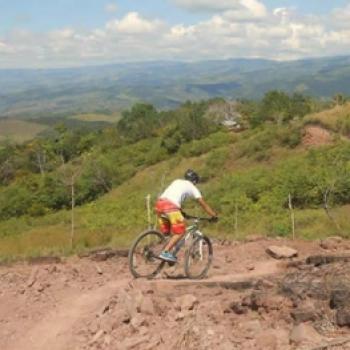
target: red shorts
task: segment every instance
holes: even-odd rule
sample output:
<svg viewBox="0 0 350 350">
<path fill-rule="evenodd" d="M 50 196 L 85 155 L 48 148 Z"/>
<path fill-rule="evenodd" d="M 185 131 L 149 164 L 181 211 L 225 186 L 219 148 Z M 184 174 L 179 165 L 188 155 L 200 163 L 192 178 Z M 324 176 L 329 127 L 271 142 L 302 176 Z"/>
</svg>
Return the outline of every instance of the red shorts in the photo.
<svg viewBox="0 0 350 350">
<path fill-rule="evenodd" d="M 184 234 L 186 229 L 185 222 L 184 218 L 181 212 L 180 208 L 170 201 L 165 199 L 159 199 L 156 204 L 155 209 L 158 216 L 159 225 L 160 227 L 160 231 L 165 234 L 169 234 L 170 232 L 174 234 Z M 163 218 L 164 214 L 167 218 Z"/>
</svg>

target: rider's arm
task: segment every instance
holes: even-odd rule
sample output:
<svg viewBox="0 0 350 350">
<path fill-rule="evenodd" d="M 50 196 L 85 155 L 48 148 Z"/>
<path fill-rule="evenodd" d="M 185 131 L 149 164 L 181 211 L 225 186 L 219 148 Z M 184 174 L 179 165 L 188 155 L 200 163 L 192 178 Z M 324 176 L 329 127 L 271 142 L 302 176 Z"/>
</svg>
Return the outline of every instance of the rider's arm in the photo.
<svg viewBox="0 0 350 350">
<path fill-rule="evenodd" d="M 217 213 L 207 204 L 203 198 L 198 198 L 198 201 L 199 203 L 208 215 L 212 217 L 217 217 Z"/>
</svg>

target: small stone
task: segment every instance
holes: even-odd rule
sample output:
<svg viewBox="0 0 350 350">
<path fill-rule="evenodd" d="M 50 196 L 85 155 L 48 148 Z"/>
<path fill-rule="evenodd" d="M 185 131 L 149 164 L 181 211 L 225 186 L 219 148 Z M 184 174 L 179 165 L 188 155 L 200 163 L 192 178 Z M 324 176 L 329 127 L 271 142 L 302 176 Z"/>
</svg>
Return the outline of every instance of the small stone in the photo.
<svg viewBox="0 0 350 350">
<path fill-rule="evenodd" d="M 210 336 L 214 336 L 215 334 L 215 333 L 212 329 L 208 329 L 207 332 L 208 335 Z"/>
<path fill-rule="evenodd" d="M 96 264 L 95 267 L 97 271 L 98 274 L 102 275 L 103 273 L 102 269 Z"/>
<path fill-rule="evenodd" d="M 185 314 L 182 312 L 178 312 L 180 313 L 177 313 L 175 317 L 175 321 L 180 321 L 184 319 L 185 318 Z"/>
<path fill-rule="evenodd" d="M 227 256 L 225 256 L 225 262 L 228 263 L 232 263 L 233 261 L 231 257 Z"/>
<path fill-rule="evenodd" d="M 255 287 L 255 289 L 262 290 L 267 289 L 271 289 L 275 287 L 275 284 L 272 282 L 265 279 L 259 279 L 256 284 Z"/>
<path fill-rule="evenodd" d="M 94 336 L 90 342 L 90 344 L 92 344 L 96 342 L 103 336 L 104 332 L 103 330 L 99 330 Z"/>
<path fill-rule="evenodd" d="M 37 279 L 38 269 L 36 268 L 34 269 L 33 269 L 29 278 L 27 282 L 27 287 L 32 287 L 35 283 Z"/>
<path fill-rule="evenodd" d="M 178 304 L 180 307 L 181 311 L 188 310 L 193 310 L 195 306 L 199 303 L 197 298 L 193 295 L 191 294 L 187 294 L 180 297 L 178 299 Z"/>
<path fill-rule="evenodd" d="M 42 292 L 51 285 L 48 283 L 44 284 L 43 282 L 43 284 L 39 284 L 37 288 L 37 291 L 41 293 Z"/>
<path fill-rule="evenodd" d="M 140 336 L 141 335 L 145 335 L 149 333 L 149 331 L 147 327 L 145 326 L 141 326 L 139 329 Z"/>
<path fill-rule="evenodd" d="M 112 337 L 108 334 L 107 335 L 106 334 L 104 338 L 104 342 L 106 345 L 110 345 L 112 341 Z"/>
<path fill-rule="evenodd" d="M 250 271 L 254 270 L 255 268 L 256 267 L 252 264 L 248 264 L 246 267 L 247 270 Z"/>
<path fill-rule="evenodd" d="M 137 329 L 141 326 L 143 326 L 147 324 L 146 320 L 145 319 L 142 315 L 138 314 L 131 319 L 130 324 L 131 324 L 133 328 Z"/>
<path fill-rule="evenodd" d="M 235 313 L 239 315 L 245 314 L 248 311 L 246 307 L 242 306 L 242 304 L 238 302 L 233 302 L 229 305 L 229 309 L 233 311 Z"/>
<path fill-rule="evenodd" d="M 142 344 L 143 348 L 149 341 L 148 336 L 143 336 L 134 338 L 136 337 L 126 339 L 124 342 L 121 342 L 120 347 L 121 349 L 126 350 L 134 349 L 135 348 Z"/>
<path fill-rule="evenodd" d="M 147 296 L 142 299 L 140 307 L 140 312 L 145 314 L 152 315 L 156 312 L 155 311 L 153 300 L 151 299 L 152 298 Z"/>
</svg>

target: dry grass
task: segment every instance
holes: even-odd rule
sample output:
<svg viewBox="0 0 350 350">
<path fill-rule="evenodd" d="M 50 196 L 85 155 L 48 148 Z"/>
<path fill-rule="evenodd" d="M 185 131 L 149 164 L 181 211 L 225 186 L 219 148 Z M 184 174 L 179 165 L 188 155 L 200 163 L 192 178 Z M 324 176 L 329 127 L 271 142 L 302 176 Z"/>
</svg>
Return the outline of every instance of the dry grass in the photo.
<svg viewBox="0 0 350 350">
<path fill-rule="evenodd" d="M 120 113 L 114 113 L 110 115 L 88 113 L 90 114 L 81 114 L 72 116 L 71 119 L 80 120 L 80 121 L 89 122 L 103 122 L 116 123 L 119 121 L 121 116 Z"/>
<path fill-rule="evenodd" d="M 48 128 L 48 126 L 36 123 L 21 120 L 13 119 L 0 119 L 0 141 L 7 139 L 17 142 L 24 142 L 32 139 L 38 134 Z"/>
<path fill-rule="evenodd" d="M 339 122 L 345 119 L 350 117 L 350 103 L 346 103 L 345 105 L 339 106 L 317 113 L 311 114 L 305 117 L 305 123 L 317 123 L 322 125 L 325 127 L 334 131 L 339 131 Z"/>
</svg>

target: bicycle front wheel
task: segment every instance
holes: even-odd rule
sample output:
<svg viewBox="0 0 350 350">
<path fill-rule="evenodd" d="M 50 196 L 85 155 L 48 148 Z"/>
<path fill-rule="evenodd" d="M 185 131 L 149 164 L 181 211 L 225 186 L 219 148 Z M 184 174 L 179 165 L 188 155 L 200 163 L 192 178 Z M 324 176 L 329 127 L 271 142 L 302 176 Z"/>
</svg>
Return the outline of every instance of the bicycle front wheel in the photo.
<svg viewBox="0 0 350 350">
<path fill-rule="evenodd" d="M 188 278 L 193 279 L 200 279 L 205 278 L 212 262 L 213 252 L 212 244 L 208 237 L 204 236 L 200 236 L 195 239 L 191 244 L 189 248 L 186 253 L 185 260 L 185 273 Z"/>
<path fill-rule="evenodd" d="M 164 265 L 164 261 L 160 260 L 158 257 L 163 248 L 165 244 L 166 239 L 164 235 L 158 231 L 154 230 L 149 230 L 140 234 L 133 243 L 129 251 L 128 257 L 129 269 L 132 275 L 136 278 L 144 277 L 145 278 L 151 278 L 157 275 L 160 271 Z"/>
</svg>

